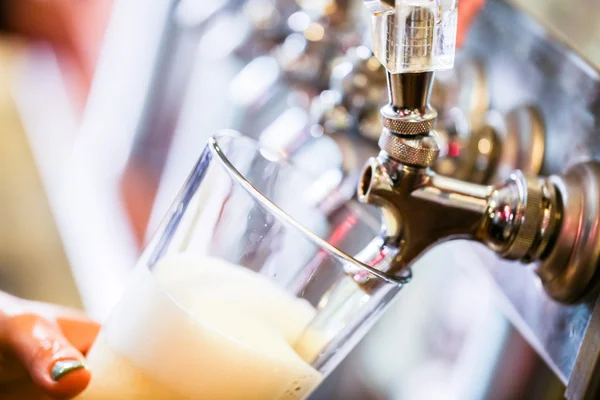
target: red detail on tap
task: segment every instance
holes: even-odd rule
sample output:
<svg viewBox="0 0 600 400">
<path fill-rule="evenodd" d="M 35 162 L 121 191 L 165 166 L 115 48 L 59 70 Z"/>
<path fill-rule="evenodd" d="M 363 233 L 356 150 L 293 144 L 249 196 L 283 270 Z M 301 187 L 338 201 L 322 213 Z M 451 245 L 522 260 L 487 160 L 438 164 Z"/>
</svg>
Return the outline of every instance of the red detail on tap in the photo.
<svg viewBox="0 0 600 400">
<path fill-rule="evenodd" d="M 449 156 L 452 157 L 457 157 L 459 156 L 461 152 L 460 145 L 456 142 L 451 142 L 449 146 L 448 153 Z"/>
<path fill-rule="evenodd" d="M 513 215 L 511 207 L 507 205 L 507 206 L 504 207 L 502 213 L 502 219 L 506 221 L 512 221 L 513 219 Z"/>
</svg>

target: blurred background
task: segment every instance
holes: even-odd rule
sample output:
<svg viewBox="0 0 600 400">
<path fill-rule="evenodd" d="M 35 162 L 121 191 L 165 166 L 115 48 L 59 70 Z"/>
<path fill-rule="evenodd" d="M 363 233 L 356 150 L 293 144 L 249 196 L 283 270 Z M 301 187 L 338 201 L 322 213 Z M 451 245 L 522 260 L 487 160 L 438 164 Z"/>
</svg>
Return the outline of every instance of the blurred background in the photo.
<svg viewBox="0 0 600 400">
<path fill-rule="evenodd" d="M 337 133 L 356 128 L 363 133 L 354 137 L 352 158 L 373 155 L 374 143 L 368 132 L 377 131 L 377 120 L 334 106 L 327 116 L 330 124 L 315 124 L 315 109 L 333 101 L 336 82 L 343 86 L 348 60 L 370 60 L 368 19 L 360 1 L 308 0 L 133 0 L 117 2 L 106 0 L 5 0 L 0 2 L 0 193 L 0 289 L 27 298 L 83 308 L 102 321 L 122 291 L 132 266 L 201 152 L 210 134 L 228 127 L 259 138 L 275 138 L 290 149 L 303 131 L 319 137 L 333 125 Z M 503 285 L 507 276 L 519 278 L 522 267 L 499 267 L 496 258 L 465 243 L 451 243 L 432 250 L 415 267 L 415 277 L 382 319 L 312 398 L 318 399 L 562 399 L 592 310 L 584 307 L 574 312 L 551 306 L 536 311 L 550 315 L 584 315 L 581 320 L 565 319 L 566 342 L 543 333 L 556 328 L 541 324 L 536 328 Z M 516 66 L 547 70 L 542 58 L 530 57 L 537 49 L 560 48 L 565 59 L 573 60 L 594 80 L 600 67 L 600 4 L 593 0 L 490 0 L 475 20 L 459 56 L 459 64 L 474 54 L 488 66 L 492 91 L 497 80 L 508 82 L 520 73 Z M 325 170 L 346 167 L 348 152 L 342 134 L 310 154 L 335 154 L 333 164 L 313 166 Z M 543 162 L 543 172 L 555 172 L 570 156 L 549 152 Z M 502 93 L 491 95 L 493 107 L 504 112 L 515 94 L 505 87 Z M 455 109 L 465 102 L 446 86 L 442 91 L 448 109 Z M 595 131 L 598 108 L 574 114 Z M 576 141 L 571 153 L 598 149 L 597 142 Z M 359 99 L 382 105 L 386 94 L 370 93 Z M 512 64 L 485 57 L 494 51 L 518 61 Z M 457 76 L 441 74 L 439 81 L 451 87 Z M 549 141 L 549 150 L 562 148 L 558 139 Z M 362 88 L 360 78 L 353 77 L 352 86 Z M 533 283 L 522 290 L 540 290 Z"/>
</svg>

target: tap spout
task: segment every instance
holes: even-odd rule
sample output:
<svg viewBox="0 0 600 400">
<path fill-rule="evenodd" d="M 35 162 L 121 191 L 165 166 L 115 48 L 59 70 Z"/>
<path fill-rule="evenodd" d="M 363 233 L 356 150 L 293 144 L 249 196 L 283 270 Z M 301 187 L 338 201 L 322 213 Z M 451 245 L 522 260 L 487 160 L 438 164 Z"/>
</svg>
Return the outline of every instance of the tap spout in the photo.
<svg viewBox="0 0 600 400">
<path fill-rule="evenodd" d="M 531 260 L 542 258 L 559 224 L 558 200 L 555 192 L 547 181 L 536 179 L 529 180 L 517 172 L 504 184 L 497 186 L 485 186 L 465 182 L 439 175 L 427 168 L 411 166 L 401 163 L 382 152 L 379 157 L 371 159 L 365 168 L 358 189 L 359 201 L 379 207 L 382 218 L 381 240 L 388 252 L 396 255 L 385 264 L 385 272 L 395 275 L 404 271 L 432 246 L 449 240 L 466 239 L 483 243 L 508 259 Z"/>
</svg>

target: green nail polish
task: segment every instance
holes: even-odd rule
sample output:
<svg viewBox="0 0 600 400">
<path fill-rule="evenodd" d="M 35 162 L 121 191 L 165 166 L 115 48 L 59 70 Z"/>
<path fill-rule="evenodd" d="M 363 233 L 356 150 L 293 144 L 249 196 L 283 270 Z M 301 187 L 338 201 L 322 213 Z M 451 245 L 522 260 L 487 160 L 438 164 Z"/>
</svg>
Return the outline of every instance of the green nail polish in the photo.
<svg viewBox="0 0 600 400">
<path fill-rule="evenodd" d="M 80 361 L 76 360 L 60 360 L 55 363 L 51 370 L 51 376 L 54 381 L 57 381 L 72 371 L 84 368 L 84 365 Z"/>
</svg>

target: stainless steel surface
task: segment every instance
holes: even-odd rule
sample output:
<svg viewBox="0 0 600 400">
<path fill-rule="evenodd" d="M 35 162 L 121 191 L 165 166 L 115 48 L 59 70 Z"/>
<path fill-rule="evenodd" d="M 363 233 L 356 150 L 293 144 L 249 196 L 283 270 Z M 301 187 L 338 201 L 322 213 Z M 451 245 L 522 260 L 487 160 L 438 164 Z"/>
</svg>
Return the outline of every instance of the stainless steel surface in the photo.
<svg viewBox="0 0 600 400">
<path fill-rule="evenodd" d="M 596 163 L 586 163 L 577 165 L 569 170 L 561 177 L 555 177 L 550 180 L 560 193 L 561 203 L 561 225 L 559 235 L 553 239 L 553 248 L 541 264 L 537 267 L 536 272 L 541 278 L 546 291 L 554 298 L 564 302 L 578 301 L 581 293 L 589 293 L 594 289 L 596 273 L 600 255 L 600 234 L 598 227 L 600 220 L 600 165 Z"/>
<path fill-rule="evenodd" d="M 527 176 L 537 176 L 541 170 L 545 148 L 545 127 L 537 108 L 529 106 L 523 106 L 510 111 L 505 115 L 493 110 L 485 110 L 477 115 L 484 118 L 478 122 L 472 119 L 465 121 L 466 117 L 461 109 L 456 108 L 444 113 L 446 115 L 436 131 L 443 150 L 443 156 L 436 163 L 434 169 L 441 174 L 480 184 L 501 182 L 508 178 L 511 172 L 516 169 L 522 170 Z"/>
<path fill-rule="evenodd" d="M 264 70 L 253 76 L 246 74 L 246 79 L 239 79 L 240 87 L 232 87 L 232 93 L 240 92 L 244 94 L 244 88 L 256 86 L 256 82 L 264 81 L 274 75 L 278 77 L 264 84 L 261 90 L 255 92 L 253 97 L 240 107 L 234 128 L 238 129 L 248 135 L 257 137 L 287 111 L 287 99 L 291 94 L 300 99 L 301 107 L 308 109 L 312 100 L 328 87 L 330 82 L 332 63 L 339 57 L 343 57 L 347 49 L 360 45 L 362 30 L 360 20 L 352 12 L 353 2 L 344 0 L 298 3 L 287 0 L 296 7 L 295 13 L 281 15 L 279 25 L 285 27 L 285 33 L 264 56 L 275 64 L 276 72 Z M 244 48 L 254 48 L 258 44 L 251 42 L 244 44 Z M 253 3 L 251 0 L 246 7 L 251 8 Z M 256 58 L 247 65 L 249 66 L 256 62 Z M 258 1 L 256 5 L 260 10 L 261 5 Z M 243 71 L 239 76 L 243 78 Z"/>
<path fill-rule="evenodd" d="M 558 39 L 562 40 L 598 68 L 600 68 L 600 49 L 598 45 L 600 38 L 600 30 L 597 17 L 600 13 L 600 3 L 595 0 L 509 0 L 512 4 L 522 9 L 534 17 L 555 35 Z"/>
<path fill-rule="evenodd" d="M 467 121 L 472 129 L 479 129 L 485 121 L 486 115 L 489 109 L 489 89 L 487 73 L 483 62 L 459 51 L 456 58 L 454 69 L 438 72 L 433 86 L 431 102 L 438 111 L 441 122 L 446 118 L 452 118 L 451 111 L 458 109 Z"/>
<path fill-rule="evenodd" d="M 578 162 L 600 158 L 600 137 L 597 133 L 599 124 L 598 113 L 600 87 L 598 72 L 570 49 L 564 46 L 533 19 L 499 0 L 489 0 L 473 27 L 465 51 L 470 55 L 484 61 L 490 88 L 490 106 L 502 112 L 508 112 L 514 108 L 529 104 L 537 106 L 544 120 L 546 131 L 546 146 L 542 171 L 544 174 L 559 173 Z M 551 300 L 541 288 L 533 272 L 529 269 L 500 260 L 477 246 L 472 246 L 497 284 L 506 302 L 506 310 L 512 321 L 556 373 L 565 383 L 569 381 L 594 305 L 594 299 L 589 299 L 583 304 L 572 306 L 563 306 Z"/>
<path fill-rule="evenodd" d="M 600 398 L 600 357 L 600 342 L 598 332 L 600 329 L 600 296 L 595 304 L 593 313 L 581 346 L 581 349 L 573 369 L 573 373 L 566 390 L 565 395 L 566 399 L 571 400 L 594 400 Z"/>
<path fill-rule="evenodd" d="M 546 148 L 543 172 L 547 174 L 564 171 L 570 165 L 596 157 L 600 148 L 600 138 L 594 134 L 597 126 L 595 112 L 598 106 L 598 72 L 575 53 L 558 42 L 533 19 L 512 8 L 503 1 L 495 0 L 489 2 L 473 26 L 466 52 L 477 59 L 484 60 L 490 86 L 491 106 L 504 114 L 524 105 L 533 105 L 539 110 L 546 126 Z"/>
<path fill-rule="evenodd" d="M 499 158 L 496 162 L 493 181 L 497 181 L 506 178 L 511 170 L 519 169 L 529 176 L 536 176 L 541 172 L 545 149 L 545 125 L 538 109 L 532 106 L 522 106 L 508 112 L 505 116 L 488 116 L 487 124 L 482 130 L 492 130 L 494 136 L 502 143 Z"/>
<path fill-rule="evenodd" d="M 523 225 L 519 227 L 510 235 L 512 242 L 509 246 L 504 245 L 504 251 L 506 251 L 506 255 L 518 258 L 525 256 L 524 259 L 531 259 L 534 253 L 544 257 L 544 248 L 539 249 L 535 248 L 536 244 L 543 246 L 549 246 L 548 249 L 552 249 L 550 254 L 550 263 L 546 265 L 539 271 L 551 295 L 563 301 L 571 301 L 585 293 L 585 289 L 576 286 L 584 286 L 589 285 L 593 272 L 586 272 L 589 267 L 594 272 L 597 264 L 596 253 L 597 244 L 594 231 L 591 227 L 596 226 L 598 215 L 596 211 L 597 201 L 597 193 L 595 184 L 590 183 L 596 181 L 593 173 L 589 172 L 590 168 L 584 166 L 580 167 L 576 167 L 575 171 L 588 171 L 588 184 L 561 185 L 562 179 L 570 181 L 573 176 L 579 174 L 576 172 L 570 172 L 559 180 L 552 178 L 554 184 L 558 192 L 561 192 L 560 198 L 566 199 L 576 193 L 582 193 L 581 190 L 585 185 L 587 192 L 583 196 L 589 196 L 589 199 L 583 202 L 583 207 L 588 209 L 583 211 L 568 203 L 564 203 L 564 212 L 565 224 L 561 232 L 560 236 L 569 235 L 571 230 L 574 232 L 585 232 L 586 238 L 580 243 L 586 243 L 588 246 L 583 253 L 584 264 L 577 265 L 578 274 L 584 279 L 573 278 L 577 282 L 572 286 L 559 278 L 555 282 L 560 282 L 558 285 L 569 294 L 562 292 L 548 284 L 549 278 L 549 274 L 544 274 L 544 267 L 551 266 L 551 263 L 557 260 L 553 252 L 558 252 L 562 254 L 557 258 L 563 260 L 561 266 L 566 267 L 571 261 L 564 261 L 564 257 L 569 258 L 573 251 L 581 245 L 574 240 L 565 240 L 564 245 L 570 249 L 561 248 L 560 242 L 552 247 L 552 240 L 547 233 L 551 228 L 552 224 L 552 220 L 556 220 L 561 214 L 557 212 L 557 207 L 562 206 L 557 200 L 553 200 L 553 196 L 547 188 L 542 192 L 543 186 L 536 189 L 534 186 L 528 185 L 526 190 L 522 188 L 516 191 L 513 195 L 517 193 L 521 200 L 517 201 L 517 207 L 510 213 L 524 221 Z M 417 177 L 409 178 L 412 174 L 411 170 L 402 165 L 402 156 L 397 160 L 401 163 L 397 164 L 380 157 L 380 161 L 367 167 L 365 174 L 365 180 L 359 188 L 359 196 L 366 201 L 370 200 L 382 207 L 382 211 L 384 218 L 384 227 L 391 227 L 391 231 L 387 231 L 385 237 L 392 238 L 392 242 L 405 246 L 400 249 L 400 256 L 396 260 L 399 264 L 401 268 L 409 264 L 418 257 L 420 253 L 424 251 L 443 237 L 452 236 L 453 232 L 450 227 L 453 223 L 457 227 L 464 226 L 466 230 L 458 229 L 456 232 L 465 234 L 470 231 L 468 219 L 462 218 L 453 221 L 449 223 L 448 232 L 441 233 L 444 229 L 438 227 L 437 234 L 433 231 L 427 229 L 428 224 L 422 221 L 426 221 L 427 213 L 420 214 L 419 223 L 413 226 L 419 226 L 418 234 L 414 235 L 417 231 L 410 232 L 410 228 L 405 226 L 410 224 L 411 219 L 414 214 L 419 214 L 418 209 L 433 198 L 424 201 L 421 205 L 416 202 L 411 206 L 407 207 L 406 205 L 411 202 L 411 193 L 420 194 L 419 183 L 414 187 L 415 191 L 410 189 L 402 194 L 403 181 L 416 182 L 428 182 L 433 176 L 426 174 L 419 178 Z M 590 74 L 591 68 L 586 66 L 572 54 L 567 53 L 568 49 L 562 48 L 555 42 L 547 42 L 543 43 L 542 40 L 547 38 L 540 34 L 540 30 L 535 28 L 535 22 L 529 20 L 518 14 L 504 3 L 497 1 L 488 4 L 482 16 L 479 20 L 479 28 L 483 29 L 482 24 L 488 24 L 487 29 L 487 33 L 503 40 L 509 40 L 506 46 L 494 46 L 495 43 L 489 40 L 490 38 L 483 35 L 477 37 L 477 42 L 472 46 L 479 50 L 488 52 L 501 48 L 508 49 L 507 52 L 514 48 L 513 43 L 522 43 L 524 48 L 527 44 L 531 45 L 526 47 L 528 51 L 533 51 L 542 48 L 541 42 L 548 48 L 557 51 L 562 51 L 563 62 L 566 54 L 568 59 L 574 62 L 569 65 L 569 63 L 561 65 L 561 73 L 558 77 L 555 70 L 552 79 L 556 80 L 559 86 L 557 89 L 561 89 L 565 92 L 559 95 L 555 92 L 553 97 L 549 97 L 549 92 L 537 98 L 537 101 L 542 104 L 540 108 L 544 111 L 544 107 L 548 107 L 548 103 L 555 101 L 564 101 L 568 98 L 571 103 L 575 100 L 573 97 L 573 81 L 569 79 L 569 75 L 576 76 L 582 78 L 587 75 L 588 78 L 586 83 L 597 87 L 597 74 Z M 443 194 L 438 203 L 440 208 L 449 207 L 448 211 L 459 204 L 460 199 L 467 199 L 474 195 L 460 188 L 461 184 L 457 183 L 449 190 L 442 190 L 435 185 L 437 189 L 432 192 Z M 539 83 L 540 78 L 549 78 L 548 73 L 547 65 L 536 63 L 536 66 L 547 67 L 541 71 L 531 71 L 529 75 L 518 69 L 512 68 L 511 71 L 514 71 L 512 78 L 519 81 L 523 85 L 527 84 L 522 79 L 532 79 L 534 83 Z M 504 105 L 512 103 L 512 107 L 529 103 L 518 95 L 511 97 L 506 90 L 497 90 L 503 94 L 495 93 L 492 94 L 492 105 L 494 105 L 494 100 L 499 99 L 505 103 L 503 104 L 499 102 L 500 110 Z M 495 82 L 492 78 L 492 85 L 498 85 L 502 75 L 502 81 L 505 86 L 507 69 L 505 68 L 502 72 L 497 72 L 498 82 Z M 498 67 L 499 64 L 506 68 L 506 57 L 503 53 L 505 59 L 502 63 L 499 58 L 494 58 L 495 63 L 491 63 L 492 70 Z M 532 44 L 527 42 L 527 33 L 531 34 L 532 38 L 536 38 L 539 42 L 535 48 Z M 409 232 L 405 236 L 401 234 L 398 237 L 398 228 L 402 222 L 402 229 L 406 229 Z M 516 23 L 522 23 L 518 28 L 530 28 L 525 33 L 520 29 L 513 27 L 507 29 L 507 27 Z M 535 199 L 531 196 L 536 193 L 540 195 L 537 202 L 533 201 L 527 207 L 528 199 Z M 571 217 L 576 221 L 585 221 L 583 222 L 576 222 L 576 227 L 572 227 L 568 224 Z M 546 157 L 547 159 L 550 153 L 555 164 L 559 155 L 547 152 Z M 556 168 L 561 171 L 565 166 L 572 165 L 573 161 L 559 164 L 561 168 Z M 580 122 L 576 122 L 571 124 L 569 131 L 573 132 Z M 517 47 L 516 56 L 522 56 L 524 52 L 522 48 Z M 490 33 L 490 26 L 498 28 L 501 32 Z M 587 114 L 592 117 L 594 108 L 587 108 Z M 534 223 L 527 229 L 529 223 L 525 220 L 534 218 Z M 406 246 L 416 248 L 414 254 L 409 250 L 405 249 Z M 446 221 L 448 218 L 440 214 L 437 219 Z M 515 204 L 513 200 L 510 200 L 511 195 L 508 195 L 508 204 Z M 403 200 L 394 204 L 394 196 Z M 537 231 L 537 238 L 531 237 L 531 232 Z M 585 136 L 584 132 L 577 132 L 577 137 Z M 563 379 L 565 378 L 564 371 L 560 371 L 559 374 Z M 533 277 L 522 277 L 527 280 L 533 280 Z M 515 37 L 513 37 L 505 31 L 513 32 Z M 553 280 L 557 278 L 555 274 L 549 279 Z M 472 35 L 477 35 L 477 29 L 475 29 Z M 563 276 L 570 275 L 573 277 L 572 271 Z M 487 61 L 492 61 L 487 53 Z M 540 203 L 544 203 L 546 207 L 540 207 Z M 523 63 L 528 63 L 529 59 L 525 59 Z M 577 108 L 570 106 L 570 111 Z M 555 107 L 554 111 L 563 109 Z M 579 346 L 580 342 L 575 344 L 577 349 Z M 535 101 L 536 98 L 531 98 L 530 101 Z M 556 265 L 552 266 L 555 268 L 561 268 Z M 432 211 L 429 215 L 436 215 Z M 550 143 L 556 138 L 552 137 Z M 588 294 L 590 288 L 586 287 Z M 553 165 L 548 161 L 548 166 Z M 580 179 L 585 182 L 585 177 Z M 429 235 L 428 239 L 422 238 Z M 568 136 L 563 133 L 562 137 Z M 492 205 L 490 202 L 490 208 L 493 209 Z M 492 86 L 492 93 L 494 90 L 494 86 Z M 442 201 L 442 198 L 449 200 Z M 538 334 L 545 334 L 543 331 Z M 476 55 L 481 57 L 481 53 Z M 549 89 L 547 85 L 544 89 Z M 581 119 L 581 114 L 577 116 Z M 591 166 L 591 171 L 595 168 Z M 452 201 L 453 196 L 457 196 Z M 549 219 L 547 215 L 552 215 Z M 419 236 L 423 239 L 419 241 Z M 588 314 L 585 318 L 590 318 Z M 580 175 L 586 175 L 585 172 Z M 564 186 L 570 186 L 568 189 Z M 383 194 L 387 192 L 388 196 Z M 531 64 L 527 67 L 531 68 Z M 531 93 L 531 89 L 527 92 Z M 539 297 L 539 289 L 537 292 Z"/>
<path fill-rule="evenodd" d="M 314 119 L 326 135 L 334 135 L 355 136 L 360 135 L 374 142 L 379 136 L 381 130 L 380 113 L 381 105 L 386 103 L 387 95 L 386 74 L 383 67 L 368 47 L 360 46 L 348 50 L 344 56 L 334 61 L 328 89 L 312 101 L 311 110 Z"/>
</svg>

